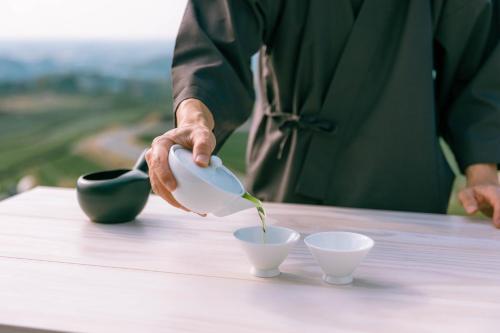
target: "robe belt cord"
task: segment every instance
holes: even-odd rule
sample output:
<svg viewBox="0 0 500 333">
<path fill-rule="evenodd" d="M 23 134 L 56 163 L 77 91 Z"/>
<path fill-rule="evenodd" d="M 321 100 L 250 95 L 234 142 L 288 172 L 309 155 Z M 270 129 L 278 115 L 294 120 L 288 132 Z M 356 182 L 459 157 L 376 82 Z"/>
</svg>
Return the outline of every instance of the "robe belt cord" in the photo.
<svg viewBox="0 0 500 333">
<path fill-rule="evenodd" d="M 272 112 L 265 110 L 264 115 L 270 118 L 278 123 L 278 128 L 284 135 L 280 143 L 277 158 L 281 160 L 285 148 L 290 136 L 294 130 L 302 130 L 320 133 L 332 133 L 336 127 L 333 121 L 320 118 L 316 115 L 312 114 L 305 114 L 301 115 L 283 112 Z"/>
</svg>

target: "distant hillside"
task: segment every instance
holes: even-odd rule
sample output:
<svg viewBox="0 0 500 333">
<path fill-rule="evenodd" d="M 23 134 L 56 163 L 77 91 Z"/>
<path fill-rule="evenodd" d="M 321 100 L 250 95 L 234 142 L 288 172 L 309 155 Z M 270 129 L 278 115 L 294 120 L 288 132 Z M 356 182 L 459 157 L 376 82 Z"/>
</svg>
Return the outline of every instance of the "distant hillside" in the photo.
<svg viewBox="0 0 500 333">
<path fill-rule="evenodd" d="M 80 73 L 91 73 L 111 77 L 151 80 L 168 80 L 172 55 L 173 43 L 168 41 L 121 42 L 101 41 L 69 42 L 35 42 L 24 41 L 20 42 L 0 42 L 0 81 L 23 81 L 37 79 L 43 76 Z"/>
<path fill-rule="evenodd" d="M 160 78 L 169 79 L 170 77 L 170 70 L 172 62 L 172 57 L 168 56 L 158 57 L 159 58 L 152 59 L 144 63 L 136 65 L 131 68 L 131 73 L 130 77 L 133 77 L 147 79 L 156 79 Z"/>
<path fill-rule="evenodd" d="M 0 57 L 0 81 L 10 81 L 29 80 L 34 78 L 40 76 L 52 73 L 57 73 L 62 70 L 55 62 L 48 59 L 44 59 L 37 61 L 29 62 L 25 62 L 20 60 L 4 57 Z"/>
<path fill-rule="evenodd" d="M 123 78 L 91 73 L 70 73 L 68 74 L 53 74 L 41 76 L 32 80 L 10 81 L 0 81 L 0 97 L 16 94 L 30 94 L 48 92 L 91 95 L 115 95 L 119 94 L 125 96 L 140 98 L 146 98 L 154 100 L 161 98 L 170 98 L 170 83 L 166 80 L 154 80 L 139 78 Z"/>
</svg>

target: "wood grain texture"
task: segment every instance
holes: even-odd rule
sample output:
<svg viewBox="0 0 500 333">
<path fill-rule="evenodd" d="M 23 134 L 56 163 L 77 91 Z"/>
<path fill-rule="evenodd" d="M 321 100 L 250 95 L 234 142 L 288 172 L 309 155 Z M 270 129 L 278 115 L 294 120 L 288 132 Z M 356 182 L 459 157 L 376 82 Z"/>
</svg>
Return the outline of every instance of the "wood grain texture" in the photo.
<svg viewBox="0 0 500 333">
<path fill-rule="evenodd" d="M 356 272 L 354 285 L 334 288 L 320 281 L 321 273 L 302 241 L 297 245 L 281 268 L 284 273 L 279 278 L 261 279 L 248 275 L 248 263 L 231 235 L 240 226 L 258 225 L 257 213 L 251 210 L 223 218 L 203 218 L 173 209 L 153 195 L 145 210 L 136 221 L 119 225 L 100 225 L 89 222 L 77 205 L 75 191 L 66 189 L 38 188 L 0 203 L 0 324 L 49 330 L 98 332 L 157 331 L 251 332 L 260 331 L 287 332 L 311 331 L 326 332 L 387 332 L 392 331 L 417 332 L 495 332 L 500 328 L 500 232 L 484 221 L 459 217 L 298 205 L 266 204 L 272 224 L 292 227 L 304 236 L 313 232 L 329 230 L 346 230 L 364 233 L 375 239 L 376 246 Z"/>
</svg>

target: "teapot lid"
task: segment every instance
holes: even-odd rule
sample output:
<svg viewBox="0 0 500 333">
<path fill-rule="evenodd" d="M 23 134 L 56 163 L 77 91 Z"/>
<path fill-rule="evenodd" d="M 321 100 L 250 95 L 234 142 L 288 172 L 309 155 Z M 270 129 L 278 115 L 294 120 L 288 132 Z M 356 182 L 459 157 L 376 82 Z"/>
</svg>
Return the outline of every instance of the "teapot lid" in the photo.
<svg viewBox="0 0 500 333">
<path fill-rule="evenodd" d="M 222 160 L 216 155 L 212 155 L 208 167 L 199 167 L 193 160 L 193 156 L 192 151 L 186 149 L 179 145 L 175 145 L 171 152 L 175 155 L 182 165 L 195 175 L 212 185 L 225 191 L 233 193 L 241 196 L 245 191 L 241 183 L 233 173 L 222 164 Z"/>
</svg>

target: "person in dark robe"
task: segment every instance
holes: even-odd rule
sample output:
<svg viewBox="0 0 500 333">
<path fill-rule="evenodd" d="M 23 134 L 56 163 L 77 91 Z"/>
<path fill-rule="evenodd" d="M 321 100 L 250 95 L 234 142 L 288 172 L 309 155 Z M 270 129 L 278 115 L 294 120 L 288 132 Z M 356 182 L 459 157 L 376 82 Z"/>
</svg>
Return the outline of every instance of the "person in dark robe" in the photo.
<svg viewBox="0 0 500 333">
<path fill-rule="evenodd" d="M 230 134 L 254 112 L 247 154 L 249 192 L 264 200 L 269 201 L 436 213 L 446 213 L 454 176 L 443 154 L 440 143 L 441 137 L 451 147 L 461 171 L 467 176 L 467 186 L 458 195 L 468 214 L 480 210 L 492 216 L 494 224 L 500 228 L 500 190 L 497 171 L 500 155 L 500 9 L 498 0 L 309 0 L 189 0 L 176 42 L 172 68 L 174 104 L 176 127 L 155 139 L 147 154 L 153 190 L 176 207 L 184 208 L 170 195 L 177 185 L 168 167 L 167 158 L 170 145 L 178 143 L 193 150 L 193 159 L 201 166 L 207 166 L 211 154 L 218 151 Z M 250 58 L 259 51 L 258 82 L 258 97 L 256 105 Z"/>
</svg>

